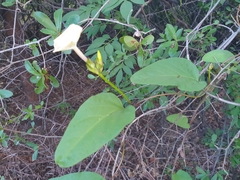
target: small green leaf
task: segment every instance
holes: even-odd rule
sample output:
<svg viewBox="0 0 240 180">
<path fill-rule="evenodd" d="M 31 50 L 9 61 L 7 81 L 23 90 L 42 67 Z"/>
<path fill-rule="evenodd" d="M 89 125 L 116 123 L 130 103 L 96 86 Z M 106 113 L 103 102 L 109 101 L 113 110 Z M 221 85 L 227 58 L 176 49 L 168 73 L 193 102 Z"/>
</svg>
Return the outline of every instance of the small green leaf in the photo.
<svg viewBox="0 0 240 180">
<path fill-rule="evenodd" d="M 28 72 L 36 76 L 40 75 L 41 74 L 37 72 L 29 61 L 25 61 L 24 64 L 25 67 Z"/>
<path fill-rule="evenodd" d="M 35 84 L 37 84 L 41 78 L 41 76 L 34 76 L 36 75 L 32 76 L 30 79 L 30 83 L 31 82 Z"/>
<path fill-rule="evenodd" d="M 182 170 L 178 170 L 177 173 L 172 175 L 172 180 L 192 180 L 191 176 L 186 172 Z"/>
<path fill-rule="evenodd" d="M 216 50 L 214 50 L 207 53 L 202 57 L 202 60 L 206 62 L 219 63 L 227 61 L 225 60 L 230 60 L 230 58 L 234 58 L 234 56 L 230 51 L 218 49 Z"/>
<path fill-rule="evenodd" d="M 217 139 L 217 135 L 216 134 L 212 134 L 211 138 L 212 142 L 215 142 Z"/>
<path fill-rule="evenodd" d="M 57 34 L 57 31 L 53 30 L 55 31 L 48 29 L 44 28 L 40 30 L 41 32 L 48 35 L 52 35 L 53 36 Z"/>
<path fill-rule="evenodd" d="M 35 48 L 32 48 L 32 54 L 35 56 L 39 56 L 40 55 L 39 51 L 37 47 L 33 47 Z"/>
<path fill-rule="evenodd" d="M 142 47 L 140 47 L 137 54 L 137 59 L 138 65 L 140 68 L 144 67 L 144 63 L 145 65 L 144 60 L 144 51 Z"/>
<path fill-rule="evenodd" d="M 132 73 L 131 69 L 127 66 L 123 66 L 123 70 L 127 75 L 131 76 L 132 74 Z"/>
<path fill-rule="evenodd" d="M 32 161 L 35 161 L 37 159 L 38 155 L 38 150 L 35 150 L 33 154 L 32 155 Z"/>
<path fill-rule="evenodd" d="M 168 38 L 169 36 L 168 40 L 175 39 L 173 40 L 177 41 L 177 37 L 175 28 L 170 24 L 167 24 L 166 27 L 165 32 L 167 36 Z"/>
<path fill-rule="evenodd" d="M 96 173 L 92 172 L 83 172 L 79 173 L 73 173 L 69 174 L 59 177 L 48 179 L 51 180 L 105 180 L 102 176 Z"/>
<path fill-rule="evenodd" d="M 105 46 L 105 50 L 108 55 L 112 55 L 113 53 L 113 46 L 110 44 L 108 44 Z"/>
<path fill-rule="evenodd" d="M 9 98 L 14 95 L 13 94 L 11 91 L 4 89 L 0 89 L 0 99 Z"/>
<path fill-rule="evenodd" d="M 202 81 L 199 81 L 199 72 L 196 66 L 189 60 L 182 58 L 168 58 L 170 59 L 166 59 L 158 61 L 146 67 L 145 67 L 134 74 L 131 78 L 131 82 L 135 84 L 149 84 L 154 85 L 173 86 L 177 86 L 180 90 L 193 92 L 194 91 L 199 91 L 203 89 L 206 85 L 206 82 Z"/>
<path fill-rule="evenodd" d="M 54 17 L 55 25 L 58 33 L 59 31 L 60 33 L 62 26 L 62 18 L 63 10 L 61 9 L 59 9 L 55 11 L 54 13 Z"/>
<path fill-rule="evenodd" d="M 59 86 L 59 83 L 57 79 L 55 77 L 51 76 L 49 76 L 50 82 L 51 80 L 51 85 L 56 88 L 60 87 Z"/>
<path fill-rule="evenodd" d="M 120 8 L 120 12 L 122 16 L 129 25 L 129 20 L 132 13 L 132 7 L 133 9 L 132 4 L 132 3 L 128 1 L 124 1 L 121 5 Z"/>
<path fill-rule="evenodd" d="M 35 59 L 32 63 L 32 64 L 36 71 L 38 71 L 40 74 L 42 72 L 40 66 L 39 66 L 37 61 Z"/>
<path fill-rule="evenodd" d="M 149 35 L 145 37 L 141 42 L 141 44 L 145 46 L 153 43 L 154 39 L 154 36 L 153 35 Z"/>
<path fill-rule="evenodd" d="M 8 140 L 7 142 L 4 138 L 2 141 L 2 146 L 6 148 L 8 147 Z"/>
<path fill-rule="evenodd" d="M 117 136 L 122 130 L 126 125 L 132 122 L 135 116 L 135 108 L 131 106 L 124 108 L 119 98 L 115 95 L 111 93 L 101 93 L 91 97 L 86 101 L 80 107 L 68 126 L 55 152 L 55 162 L 61 167 L 69 167 L 74 165 L 95 152 L 99 149 L 105 144 Z"/>
<path fill-rule="evenodd" d="M 56 32 L 57 30 L 55 26 L 48 16 L 45 14 L 39 11 L 37 11 L 33 13 L 32 16 L 41 24 L 47 29 L 52 30 L 50 31 L 54 31 Z"/>
<path fill-rule="evenodd" d="M 167 117 L 166 119 L 170 122 L 176 124 L 176 125 L 185 129 L 189 129 L 190 128 L 190 124 L 188 123 L 188 119 L 187 117 L 180 114 L 174 114 L 167 116 Z"/>
<path fill-rule="evenodd" d="M 123 78 L 123 71 L 120 69 L 117 74 L 116 77 L 116 84 L 118 87 Z"/>
<path fill-rule="evenodd" d="M 39 94 L 43 92 L 46 87 L 44 83 L 45 83 L 45 79 L 46 78 L 42 77 L 41 78 L 36 85 L 37 86 L 34 90 L 36 94 Z"/>
</svg>

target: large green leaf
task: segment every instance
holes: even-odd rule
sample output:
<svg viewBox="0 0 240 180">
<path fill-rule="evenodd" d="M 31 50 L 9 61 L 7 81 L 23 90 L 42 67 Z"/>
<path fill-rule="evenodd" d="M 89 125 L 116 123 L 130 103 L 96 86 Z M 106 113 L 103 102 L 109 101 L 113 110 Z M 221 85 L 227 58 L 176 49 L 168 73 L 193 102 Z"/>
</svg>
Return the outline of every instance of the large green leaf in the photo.
<svg viewBox="0 0 240 180">
<path fill-rule="evenodd" d="M 203 56 L 202 60 L 206 62 L 218 63 L 225 62 L 225 61 L 231 59 L 229 58 L 234 58 L 234 55 L 230 52 L 226 50 L 216 49 L 218 50 L 214 50 L 207 53 Z"/>
<path fill-rule="evenodd" d="M 131 78 L 132 83 L 137 84 L 150 84 L 154 85 L 173 86 L 177 86 L 180 90 L 187 91 L 199 91 L 203 89 L 206 85 L 206 82 L 202 81 L 198 81 L 199 79 L 199 72 L 196 66 L 190 61 L 184 58 L 171 58 L 167 59 L 161 60 L 150 65 L 140 70 L 134 74 Z"/>
<path fill-rule="evenodd" d="M 55 162 L 61 167 L 69 167 L 74 165 L 95 152 L 108 142 L 118 135 L 126 125 L 133 121 L 135 114 L 135 108 L 131 106 L 124 108 L 121 102 L 115 94 L 109 93 L 102 93 L 95 96 L 90 97 L 78 110 L 66 130 L 56 150 L 55 155 Z"/>
<path fill-rule="evenodd" d="M 74 173 L 68 174 L 60 177 L 54 178 L 49 179 L 51 180 L 105 180 L 105 178 L 104 178 L 100 175 L 96 173 L 90 172 L 82 172 L 80 173 Z"/>
<path fill-rule="evenodd" d="M 32 16 L 41 24 L 46 28 L 52 31 L 57 31 L 57 30 L 55 26 L 48 16 L 45 14 L 39 11 L 37 11 L 33 13 Z"/>
</svg>

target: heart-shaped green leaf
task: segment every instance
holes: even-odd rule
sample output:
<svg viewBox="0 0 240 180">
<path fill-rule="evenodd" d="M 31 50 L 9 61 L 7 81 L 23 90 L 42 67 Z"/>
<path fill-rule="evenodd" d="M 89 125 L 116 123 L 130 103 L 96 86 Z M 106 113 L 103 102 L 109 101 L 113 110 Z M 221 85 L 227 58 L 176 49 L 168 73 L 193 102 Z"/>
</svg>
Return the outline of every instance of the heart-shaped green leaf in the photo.
<svg viewBox="0 0 240 180">
<path fill-rule="evenodd" d="M 234 58 L 234 56 L 230 51 L 218 49 L 216 50 L 214 50 L 207 53 L 202 57 L 202 60 L 206 62 L 216 63 L 220 63 L 225 62 L 225 61 L 231 59 L 229 58 Z"/>
<path fill-rule="evenodd" d="M 105 178 L 104 178 L 100 175 L 96 173 L 90 172 L 82 172 L 80 173 L 74 173 L 68 174 L 60 177 L 54 178 L 49 179 L 51 180 L 105 180 Z"/>
<path fill-rule="evenodd" d="M 176 124 L 176 125 L 185 129 L 189 129 L 190 127 L 189 122 L 188 124 L 188 119 L 187 117 L 180 114 L 174 114 L 167 116 L 167 117 L 166 119 L 170 122 Z"/>
<path fill-rule="evenodd" d="M 154 85 L 173 86 L 177 86 L 180 90 L 193 92 L 194 91 L 199 91 L 203 89 L 206 85 L 206 82 L 197 80 L 199 79 L 199 72 L 196 66 L 190 61 L 184 58 L 171 58 L 167 59 L 161 60 L 150 65 L 140 70 L 134 74 L 131 78 L 132 83 L 137 84 L 149 84 Z"/>
<path fill-rule="evenodd" d="M 85 103 L 81 105 L 77 112 L 68 126 L 56 150 L 55 155 L 55 162 L 61 167 L 69 167 L 74 165 L 98 150 L 105 144 L 117 136 L 122 130 L 126 125 L 132 122 L 135 116 L 135 108 L 131 106 L 124 108 L 121 102 L 117 96 L 111 93 L 102 93 L 95 96 L 90 97 Z"/>
</svg>

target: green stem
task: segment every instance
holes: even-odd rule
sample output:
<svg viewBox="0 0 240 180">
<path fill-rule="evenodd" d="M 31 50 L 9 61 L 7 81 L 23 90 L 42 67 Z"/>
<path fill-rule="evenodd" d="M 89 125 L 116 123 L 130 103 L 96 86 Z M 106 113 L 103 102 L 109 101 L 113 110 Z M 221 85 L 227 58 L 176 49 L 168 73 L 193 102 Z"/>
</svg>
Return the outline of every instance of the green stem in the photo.
<svg viewBox="0 0 240 180">
<path fill-rule="evenodd" d="M 130 104 L 131 104 L 131 103 L 127 96 L 114 84 L 105 77 L 104 77 L 102 73 L 99 73 L 98 76 L 113 88 L 120 94 L 121 94 L 126 101 Z"/>
</svg>

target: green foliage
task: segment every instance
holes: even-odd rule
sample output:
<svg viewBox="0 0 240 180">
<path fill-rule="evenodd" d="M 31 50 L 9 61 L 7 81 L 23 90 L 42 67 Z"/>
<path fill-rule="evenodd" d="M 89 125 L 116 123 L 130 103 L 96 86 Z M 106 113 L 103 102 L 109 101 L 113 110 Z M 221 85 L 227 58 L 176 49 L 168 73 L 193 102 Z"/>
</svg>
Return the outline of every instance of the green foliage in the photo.
<svg viewBox="0 0 240 180">
<path fill-rule="evenodd" d="M 90 155 L 96 151 L 108 142 L 118 135 L 119 132 L 128 124 L 133 121 L 135 112 L 135 108 L 132 106 L 128 106 L 127 108 L 123 108 L 121 101 L 113 94 L 109 93 L 101 93 L 88 99 L 79 109 L 73 118 L 65 132 L 63 137 L 60 142 L 55 153 L 55 160 L 58 165 L 62 167 L 69 167 L 74 165 Z"/>
<path fill-rule="evenodd" d="M 163 56 L 164 58 L 171 57 L 176 57 L 181 53 L 177 50 L 179 50 L 179 42 L 185 41 L 185 37 L 182 36 L 183 31 L 182 27 L 181 29 L 178 29 L 178 27 L 174 27 L 170 24 L 167 24 L 165 29 L 165 33 L 160 33 L 160 35 L 161 39 L 159 39 L 155 42 L 161 43 L 158 49 L 158 53 L 159 51 L 161 52 L 162 50 Z M 166 53 L 163 53 L 164 52 Z"/>
<path fill-rule="evenodd" d="M 32 104 L 31 106 L 30 104 L 28 108 L 23 108 L 23 112 L 26 113 L 24 117 L 23 116 L 22 120 L 26 120 L 29 119 L 34 120 L 34 113 L 32 108 Z"/>
<path fill-rule="evenodd" d="M 52 180 L 70 180 L 68 179 L 75 180 L 88 180 L 86 179 L 93 180 L 106 180 L 103 177 L 96 173 L 90 172 L 82 172 L 80 173 L 74 173 L 68 174 L 60 177 L 54 178 L 49 179 Z"/>
<path fill-rule="evenodd" d="M 35 84 L 36 84 L 35 93 L 38 94 L 42 93 L 45 89 L 48 90 L 49 90 L 49 83 L 48 85 L 49 81 L 51 85 L 56 88 L 59 87 L 59 83 L 56 78 L 50 75 L 49 76 L 48 70 L 47 68 L 43 68 L 41 69 L 39 65 L 38 66 L 37 61 L 34 60 L 32 63 L 32 65 L 29 61 L 25 61 L 24 65 L 25 65 L 26 70 L 33 75 L 30 79 L 31 82 Z"/>
<path fill-rule="evenodd" d="M 34 120 L 34 110 L 36 110 L 41 109 L 44 103 L 42 100 L 38 106 L 37 104 L 33 110 L 33 106 L 31 105 L 30 104 L 28 108 L 23 108 L 22 110 L 24 113 L 25 114 L 23 118 L 22 117 L 22 121 L 30 119 L 30 120 Z"/>
<path fill-rule="evenodd" d="M 217 29 L 213 27 L 215 25 L 209 25 L 204 27 L 199 31 L 198 31 L 195 33 L 190 34 L 188 37 L 189 40 L 191 40 L 189 46 L 195 49 L 197 49 L 201 52 L 200 54 L 202 57 L 202 53 L 206 52 L 211 45 L 215 45 L 217 43 L 215 43 L 217 39 L 214 35 Z M 185 29 L 184 32 L 184 36 L 188 35 L 188 33 L 192 31 L 191 29 Z"/>
</svg>

